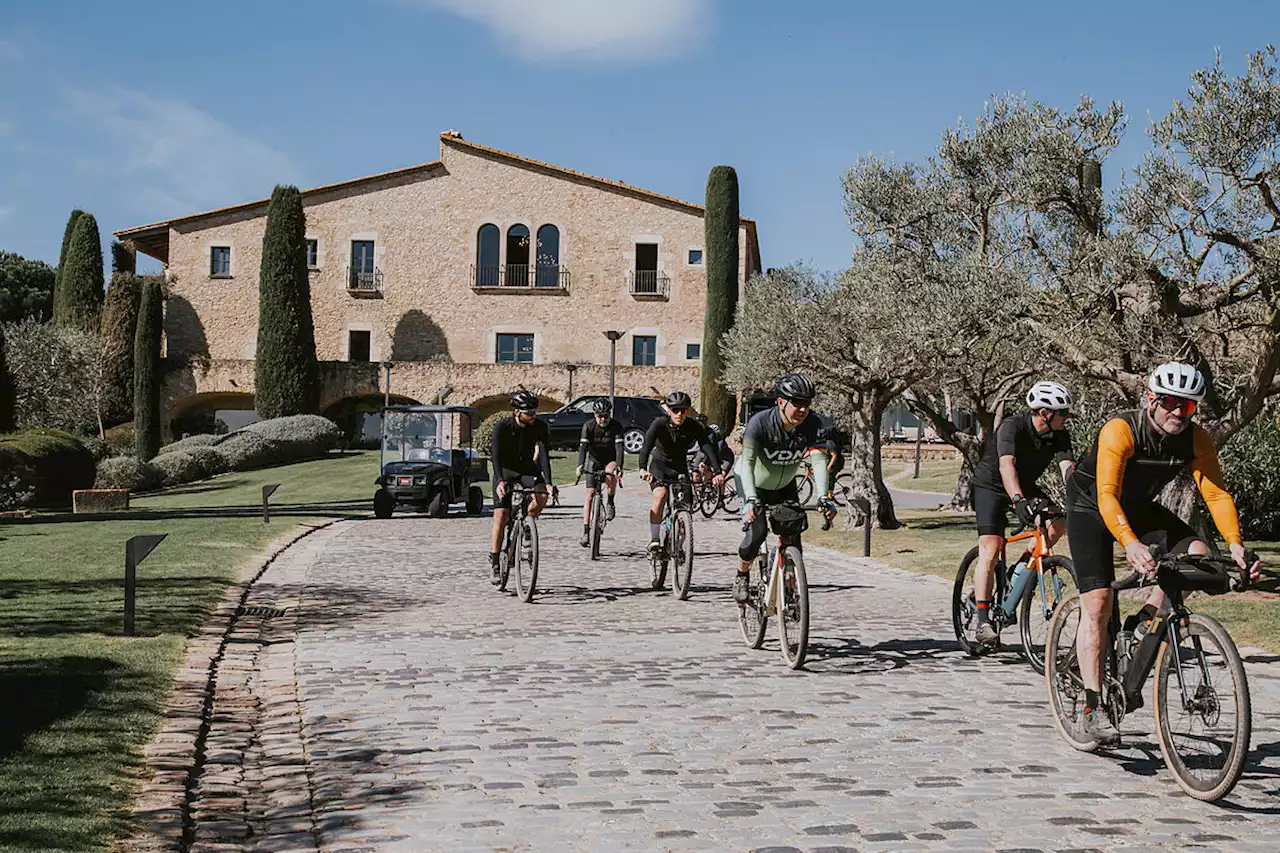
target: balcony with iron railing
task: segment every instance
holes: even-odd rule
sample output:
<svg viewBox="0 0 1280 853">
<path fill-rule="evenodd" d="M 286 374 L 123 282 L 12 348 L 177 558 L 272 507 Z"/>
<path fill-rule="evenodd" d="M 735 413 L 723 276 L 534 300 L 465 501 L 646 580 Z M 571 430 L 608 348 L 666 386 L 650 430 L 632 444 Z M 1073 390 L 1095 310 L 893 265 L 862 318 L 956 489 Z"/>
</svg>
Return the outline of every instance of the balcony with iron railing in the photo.
<svg viewBox="0 0 1280 853">
<path fill-rule="evenodd" d="M 383 273 L 379 268 L 367 269 L 362 269 L 347 267 L 347 291 L 354 295 L 373 296 L 380 295 L 383 287 Z"/>
<path fill-rule="evenodd" d="M 639 300 L 669 300 L 670 284 L 670 279 L 665 273 L 659 270 L 630 270 L 627 274 L 628 291 L 635 298 Z"/>
<path fill-rule="evenodd" d="M 508 264 L 504 265 L 486 264 L 471 266 L 472 286 L 474 290 L 488 292 L 532 292 L 566 294 L 570 287 L 570 271 L 560 264 Z"/>
</svg>

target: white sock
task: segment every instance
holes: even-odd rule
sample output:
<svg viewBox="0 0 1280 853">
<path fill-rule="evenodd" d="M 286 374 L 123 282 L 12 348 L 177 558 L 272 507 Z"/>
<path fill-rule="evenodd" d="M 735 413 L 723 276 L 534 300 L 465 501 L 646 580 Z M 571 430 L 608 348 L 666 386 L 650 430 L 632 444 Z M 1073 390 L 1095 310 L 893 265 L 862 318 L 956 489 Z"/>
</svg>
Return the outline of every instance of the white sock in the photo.
<svg viewBox="0 0 1280 853">
<path fill-rule="evenodd" d="M 650 523 L 651 533 L 651 540 L 656 541 L 660 539 L 661 524 Z"/>
</svg>

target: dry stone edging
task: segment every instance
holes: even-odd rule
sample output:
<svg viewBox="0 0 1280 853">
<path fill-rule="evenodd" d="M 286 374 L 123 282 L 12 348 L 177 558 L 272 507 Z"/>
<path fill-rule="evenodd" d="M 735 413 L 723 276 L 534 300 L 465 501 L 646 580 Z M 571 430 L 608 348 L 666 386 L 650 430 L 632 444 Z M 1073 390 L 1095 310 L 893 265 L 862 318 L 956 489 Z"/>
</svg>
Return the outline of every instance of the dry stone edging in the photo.
<svg viewBox="0 0 1280 853">
<path fill-rule="evenodd" d="M 337 519 L 306 526 L 270 543 L 260 566 L 248 577 L 228 587 L 218 605 L 187 644 L 184 661 L 175 676 L 162 727 L 144 751 L 149 779 L 140 788 L 131 813 L 140 830 L 116 846 L 119 853 L 191 853 L 198 850 L 243 849 L 239 841 L 227 844 L 243 831 L 247 806 L 243 777 L 228 785 L 228 768 L 241 764 L 225 747 L 248 744 L 244 737 L 253 731 L 255 704 L 245 683 L 256 662 L 243 660 L 247 646 L 268 644 L 296 632 L 296 616 L 287 609 L 278 626 L 269 618 L 239 615 L 267 571 L 295 544 L 342 521 Z M 265 678 L 278 681 L 279 671 L 273 666 Z"/>
</svg>

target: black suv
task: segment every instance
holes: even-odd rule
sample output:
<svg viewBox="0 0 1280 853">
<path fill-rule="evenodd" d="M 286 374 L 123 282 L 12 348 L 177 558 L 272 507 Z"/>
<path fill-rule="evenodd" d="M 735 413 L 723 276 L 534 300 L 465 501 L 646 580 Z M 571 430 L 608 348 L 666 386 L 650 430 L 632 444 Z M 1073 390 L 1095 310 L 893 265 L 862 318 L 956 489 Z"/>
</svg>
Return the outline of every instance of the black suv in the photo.
<svg viewBox="0 0 1280 853">
<path fill-rule="evenodd" d="M 578 449 L 583 425 L 593 417 L 592 406 L 598 399 L 608 399 L 607 395 L 591 395 L 577 398 L 554 413 L 539 414 L 538 418 L 546 422 L 549 428 L 552 447 Z M 624 446 L 628 453 L 638 453 L 642 446 L 645 432 L 653 420 L 664 414 L 658 400 L 642 397 L 630 397 L 616 396 L 614 400 L 614 417 L 624 427 Z"/>
</svg>

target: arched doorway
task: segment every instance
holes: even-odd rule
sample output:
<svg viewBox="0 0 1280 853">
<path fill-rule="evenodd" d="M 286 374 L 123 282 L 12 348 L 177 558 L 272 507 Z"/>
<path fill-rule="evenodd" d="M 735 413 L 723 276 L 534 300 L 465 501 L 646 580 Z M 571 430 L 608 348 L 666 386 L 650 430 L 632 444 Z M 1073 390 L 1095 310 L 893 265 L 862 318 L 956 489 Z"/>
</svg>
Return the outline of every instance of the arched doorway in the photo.
<svg viewBox="0 0 1280 853">
<path fill-rule="evenodd" d="M 334 422 L 343 433 L 345 445 L 353 449 L 378 449 L 381 424 L 380 411 L 384 404 L 385 396 L 376 394 L 362 394 L 345 397 L 330 404 L 321 413 Z M 412 398 L 392 394 L 389 401 L 393 405 L 415 405 L 419 402 Z"/>
<path fill-rule="evenodd" d="M 246 393 L 226 392 L 211 392 L 189 396 L 172 405 L 168 416 L 170 433 L 174 441 L 186 436 L 200 434 L 223 434 L 239 429 L 260 419 L 254 409 L 254 395 Z"/>
</svg>

